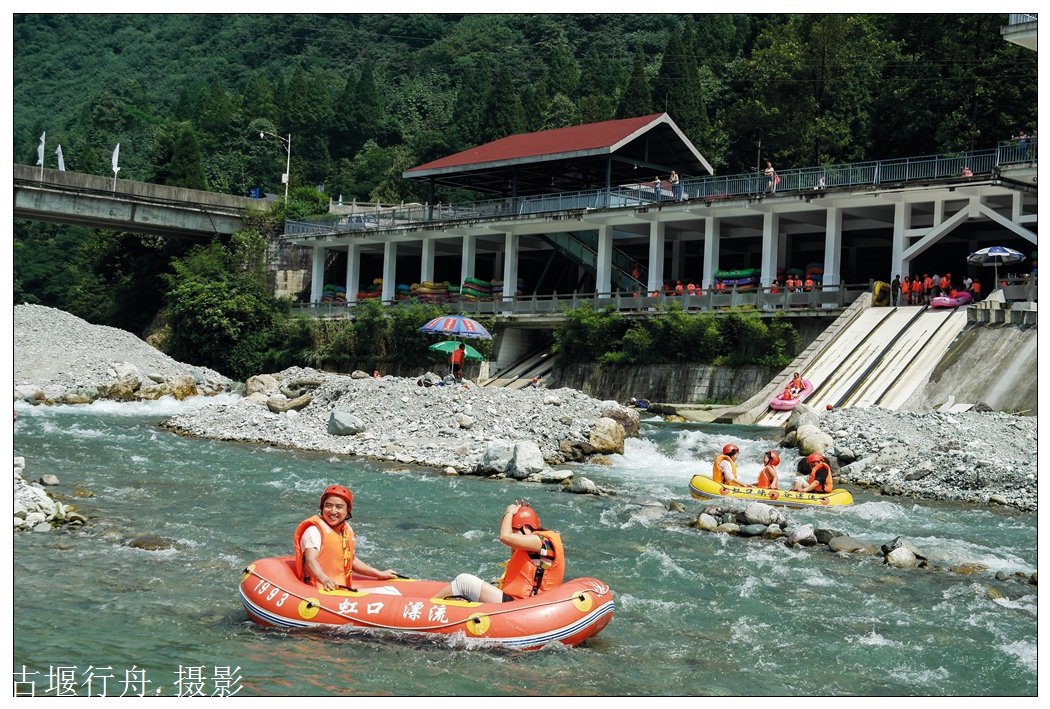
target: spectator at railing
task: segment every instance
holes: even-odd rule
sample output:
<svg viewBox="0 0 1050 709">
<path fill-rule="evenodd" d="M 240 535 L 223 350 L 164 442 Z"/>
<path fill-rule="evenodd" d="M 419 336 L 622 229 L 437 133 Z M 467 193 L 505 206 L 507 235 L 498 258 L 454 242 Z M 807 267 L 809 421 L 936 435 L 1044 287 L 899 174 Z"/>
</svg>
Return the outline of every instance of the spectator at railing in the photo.
<svg viewBox="0 0 1050 709">
<path fill-rule="evenodd" d="M 973 176 L 972 172 L 968 166 L 964 166 L 962 170 L 961 175 L 963 177 L 969 178 Z"/>
<path fill-rule="evenodd" d="M 1018 160 L 1025 160 L 1027 156 L 1027 149 L 1028 145 L 1027 138 L 1023 129 L 1016 138 L 1018 147 Z"/>
<path fill-rule="evenodd" d="M 659 202 L 662 198 L 662 186 L 661 179 L 658 175 L 654 179 L 653 187 L 654 201 Z"/>
<path fill-rule="evenodd" d="M 673 195 L 674 201 L 682 201 L 681 183 L 678 175 L 676 171 L 672 170 L 669 179 Z"/>
<path fill-rule="evenodd" d="M 767 161 L 764 173 L 767 179 L 766 192 L 776 192 L 776 185 L 779 183 L 780 179 L 770 161 Z"/>
<path fill-rule="evenodd" d="M 1033 130 L 1030 140 L 1031 145 L 1030 148 L 1030 159 L 1034 161 L 1037 159 L 1037 131 Z"/>
<path fill-rule="evenodd" d="M 817 190 L 821 189 L 825 189 L 825 178 L 823 174 L 819 176 L 819 177 L 813 189 Z"/>
</svg>

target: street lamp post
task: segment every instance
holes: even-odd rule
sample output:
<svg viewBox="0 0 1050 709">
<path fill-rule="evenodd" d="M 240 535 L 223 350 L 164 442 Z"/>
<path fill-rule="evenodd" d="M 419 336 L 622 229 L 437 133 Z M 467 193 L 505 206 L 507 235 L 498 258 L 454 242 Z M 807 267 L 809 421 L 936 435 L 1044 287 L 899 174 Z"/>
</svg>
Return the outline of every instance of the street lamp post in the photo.
<svg viewBox="0 0 1050 709">
<path fill-rule="evenodd" d="M 286 139 L 279 135 L 266 131 L 260 131 L 260 137 L 261 139 L 268 135 L 278 139 L 287 148 L 287 154 L 286 171 L 283 176 L 283 181 L 285 184 L 285 201 L 287 204 L 288 194 L 288 186 L 290 179 L 290 163 L 291 141 L 291 134 L 289 133 Z"/>
</svg>

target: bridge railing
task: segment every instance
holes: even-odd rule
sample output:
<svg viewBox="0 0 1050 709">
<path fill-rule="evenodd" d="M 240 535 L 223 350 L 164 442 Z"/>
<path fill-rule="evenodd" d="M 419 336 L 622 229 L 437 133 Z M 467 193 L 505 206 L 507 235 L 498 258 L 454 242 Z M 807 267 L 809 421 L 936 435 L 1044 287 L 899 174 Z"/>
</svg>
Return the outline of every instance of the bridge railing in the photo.
<svg viewBox="0 0 1050 709">
<path fill-rule="evenodd" d="M 1023 143 L 1017 140 L 1001 141 L 996 148 L 939 155 L 933 155 L 779 170 L 773 178 L 756 172 L 731 175 L 687 178 L 679 185 L 683 200 L 713 200 L 754 195 L 897 183 L 938 178 L 966 177 L 990 174 L 998 166 L 1036 160 L 1036 145 L 1030 138 Z M 458 222 L 564 211 L 643 205 L 677 199 L 668 184 L 658 191 L 651 183 L 610 188 L 585 190 L 519 197 L 492 199 L 445 205 L 408 205 L 374 213 L 327 215 L 286 221 L 285 234 L 366 232 L 370 229 L 408 226 L 432 222 Z"/>
<path fill-rule="evenodd" d="M 612 306 L 620 312 L 640 312 L 653 310 L 676 303 L 688 311 L 711 311 L 737 309 L 754 310 L 768 313 L 777 311 L 800 312 L 847 307 L 864 293 L 871 293 L 872 287 L 870 283 L 822 287 L 818 285 L 811 290 L 788 291 L 780 287 L 776 293 L 768 287 L 746 292 L 734 290 L 718 293 L 710 290 L 698 295 L 663 291 L 654 296 L 644 293 L 583 293 L 513 296 L 488 300 L 468 300 L 452 296 L 441 302 L 467 315 L 558 315 L 565 309 L 575 309 L 587 303 L 596 309 Z M 293 313 L 325 318 L 336 318 L 352 316 L 357 303 L 340 306 L 316 303 L 293 306 Z M 386 306 L 395 307 L 416 302 L 412 299 L 382 302 Z"/>
</svg>

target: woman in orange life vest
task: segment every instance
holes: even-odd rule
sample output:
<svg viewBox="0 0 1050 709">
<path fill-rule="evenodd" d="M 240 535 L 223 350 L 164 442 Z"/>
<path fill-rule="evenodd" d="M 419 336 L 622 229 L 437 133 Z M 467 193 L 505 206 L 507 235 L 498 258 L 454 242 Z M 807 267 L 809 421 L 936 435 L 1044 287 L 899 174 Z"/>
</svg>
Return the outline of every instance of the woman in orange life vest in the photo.
<svg viewBox="0 0 1050 709">
<path fill-rule="evenodd" d="M 508 602 L 536 595 L 560 585 L 564 580 L 565 558 L 560 534 L 541 527 L 537 513 L 524 500 L 507 506 L 500 524 L 500 541 L 513 550 L 502 579 L 495 585 L 489 584 L 470 574 L 461 574 L 450 584 L 436 594 L 434 598 L 446 598 L 452 596 L 461 596 L 475 602 L 494 603 Z"/>
<path fill-rule="evenodd" d="M 798 394 L 803 390 L 805 386 L 799 372 L 794 372 L 792 380 L 789 387 L 793 394 Z"/>
<path fill-rule="evenodd" d="M 810 474 L 807 482 L 802 479 L 796 478 L 792 491 L 806 492 L 829 493 L 834 490 L 831 469 L 820 453 L 812 453 L 807 458 L 810 468 Z"/>
<path fill-rule="evenodd" d="M 912 288 L 909 275 L 905 275 L 902 280 L 901 285 L 901 305 L 910 305 L 911 293 Z"/>
<path fill-rule="evenodd" d="M 346 488 L 339 485 L 331 485 L 322 494 L 319 507 L 321 516 L 315 515 L 303 521 L 296 529 L 293 538 L 296 562 L 296 576 L 303 581 L 328 590 L 350 587 L 350 580 L 353 572 L 381 579 L 397 578 L 398 574 L 391 569 L 379 571 L 355 556 L 355 538 L 353 530 L 347 521 L 352 515 L 353 494 Z"/>
<path fill-rule="evenodd" d="M 776 467 L 780 461 L 778 453 L 772 450 L 768 450 L 763 455 L 763 467 L 755 484 L 755 487 L 770 489 L 779 489 L 779 481 Z"/>
<path fill-rule="evenodd" d="M 924 272 L 922 284 L 922 300 L 920 304 L 929 304 L 930 297 L 930 293 L 932 289 L 932 278 Z"/>
<path fill-rule="evenodd" d="M 722 448 L 722 453 L 715 458 L 712 473 L 712 479 L 717 483 L 727 485 L 744 486 L 737 476 L 736 465 L 736 460 L 739 454 L 739 447 L 733 444 L 727 444 Z"/>
<path fill-rule="evenodd" d="M 791 386 L 785 388 L 779 398 L 785 401 L 789 401 L 797 398 Z"/>
<path fill-rule="evenodd" d="M 725 293 L 726 287 L 723 281 L 716 281 L 715 288 L 716 293 Z"/>
</svg>

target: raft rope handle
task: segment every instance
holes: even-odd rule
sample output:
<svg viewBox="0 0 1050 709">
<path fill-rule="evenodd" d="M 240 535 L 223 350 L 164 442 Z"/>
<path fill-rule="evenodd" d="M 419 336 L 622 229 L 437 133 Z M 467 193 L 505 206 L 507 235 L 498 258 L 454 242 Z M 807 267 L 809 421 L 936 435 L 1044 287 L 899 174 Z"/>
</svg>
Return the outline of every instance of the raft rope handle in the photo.
<svg viewBox="0 0 1050 709">
<path fill-rule="evenodd" d="M 348 616 L 338 611 L 327 608 L 320 604 L 314 604 L 308 599 L 292 591 L 285 589 L 254 571 L 250 572 L 261 580 L 269 582 L 274 587 L 280 588 L 294 597 L 306 602 L 308 608 L 318 607 L 343 618 L 376 628 L 399 631 L 418 631 L 445 628 L 456 625 L 464 624 L 468 621 L 481 622 L 476 613 L 463 620 L 443 625 L 415 626 L 408 628 L 401 626 L 390 626 L 366 620 L 357 616 Z M 580 600 L 585 601 L 585 592 L 580 592 L 562 600 L 550 601 L 539 603 L 529 607 L 534 608 Z M 481 615 L 492 616 L 513 612 L 519 609 L 507 609 L 486 612 Z"/>
</svg>

